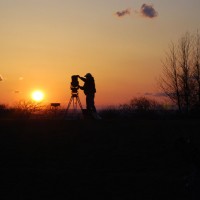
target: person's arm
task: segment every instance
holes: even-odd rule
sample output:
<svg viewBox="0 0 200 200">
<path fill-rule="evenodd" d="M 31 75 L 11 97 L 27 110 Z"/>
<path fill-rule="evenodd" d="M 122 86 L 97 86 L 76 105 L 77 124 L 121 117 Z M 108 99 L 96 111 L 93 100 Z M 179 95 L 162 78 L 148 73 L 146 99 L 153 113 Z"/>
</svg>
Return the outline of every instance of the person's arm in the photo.
<svg viewBox="0 0 200 200">
<path fill-rule="evenodd" d="M 84 87 L 79 85 L 79 88 L 82 90 L 84 90 Z"/>
<path fill-rule="evenodd" d="M 78 79 L 79 78 L 83 81 L 85 82 L 86 80 L 87 79 L 78 75 Z"/>
</svg>

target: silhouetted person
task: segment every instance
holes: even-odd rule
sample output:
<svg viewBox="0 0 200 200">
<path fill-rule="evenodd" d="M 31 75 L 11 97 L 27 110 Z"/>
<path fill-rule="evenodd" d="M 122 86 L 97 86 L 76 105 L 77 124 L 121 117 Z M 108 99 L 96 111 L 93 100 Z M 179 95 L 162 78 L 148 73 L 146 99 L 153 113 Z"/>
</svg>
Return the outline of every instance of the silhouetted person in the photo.
<svg viewBox="0 0 200 200">
<path fill-rule="evenodd" d="M 78 78 L 80 78 L 84 83 L 84 85 L 83 86 L 79 86 L 79 88 L 83 90 L 85 95 L 86 95 L 86 102 L 87 114 L 88 114 L 94 118 L 94 119 L 98 119 L 98 120 L 102 118 L 97 114 L 94 100 L 96 91 L 94 78 L 93 77 L 90 73 L 87 73 L 84 77 L 80 77 L 78 74 Z"/>
<path fill-rule="evenodd" d="M 79 88 L 83 90 L 85 95 L 86 95 L 86 107 L 89 112 L 95 112 L 96 114 L 96 110 L 94 100 L 96 91 L 94 78 L 93 77 L 90 73 L 88 73 L 83 77 L 78 76 L 84 83 L 84 85 L 83 86 L 79 86 Z"/>
</svg>

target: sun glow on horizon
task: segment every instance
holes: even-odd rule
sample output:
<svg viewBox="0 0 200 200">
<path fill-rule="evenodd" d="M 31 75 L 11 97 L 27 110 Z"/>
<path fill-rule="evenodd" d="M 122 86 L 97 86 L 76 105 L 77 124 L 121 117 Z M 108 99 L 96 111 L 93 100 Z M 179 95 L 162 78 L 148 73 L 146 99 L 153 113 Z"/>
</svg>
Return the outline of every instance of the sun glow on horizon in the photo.
<svg viewBox="0 0 200 200">
<path fill-rule="evenodd" d="M 43 100 L 44 98 L 44 93 L 43 92 L 39 90 L 34 90 L 36 91 L 33 91 L 31 96 L 34 101 L 39 102 Z"/>
</svg>

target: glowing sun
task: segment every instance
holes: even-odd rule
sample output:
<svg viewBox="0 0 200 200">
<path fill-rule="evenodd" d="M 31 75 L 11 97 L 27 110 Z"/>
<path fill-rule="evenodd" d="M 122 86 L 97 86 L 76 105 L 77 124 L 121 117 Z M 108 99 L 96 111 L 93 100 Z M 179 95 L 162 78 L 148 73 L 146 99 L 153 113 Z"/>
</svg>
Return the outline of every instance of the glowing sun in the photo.
<svg viewBox="0 0 200 200">
<path fill-rule="evenodd" d="M 44 98 L 44 93 L 41 91 L 37 90 L 33 92 L 32 95 L 32 99 L 35 101 L 39 102 L 43 100 Z"/>
</svg>

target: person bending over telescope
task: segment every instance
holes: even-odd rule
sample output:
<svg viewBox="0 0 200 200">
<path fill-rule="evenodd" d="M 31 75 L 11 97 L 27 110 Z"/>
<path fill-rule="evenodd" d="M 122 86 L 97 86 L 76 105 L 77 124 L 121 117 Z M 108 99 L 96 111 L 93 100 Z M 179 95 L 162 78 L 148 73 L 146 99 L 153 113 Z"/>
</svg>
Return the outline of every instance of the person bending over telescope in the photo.
<svg viewBox="0 0 200 200">
<path fill-rule="evenodd" d="M 78 78 L 80 78 L 84 83 L 84 85 L 83 86 L 79 86 L 80 89 L 84 91 L 84 93 L 86 96 L 86 107 L 88 112 L 91 113 L 96 113 L 96 109 L 94 101 L 96 91 L 94 78 L 93 77 L 90 73 L 88 73 L 83 77 L 82 77 L 78 75 L 77 74 Z"/>
</svg>

